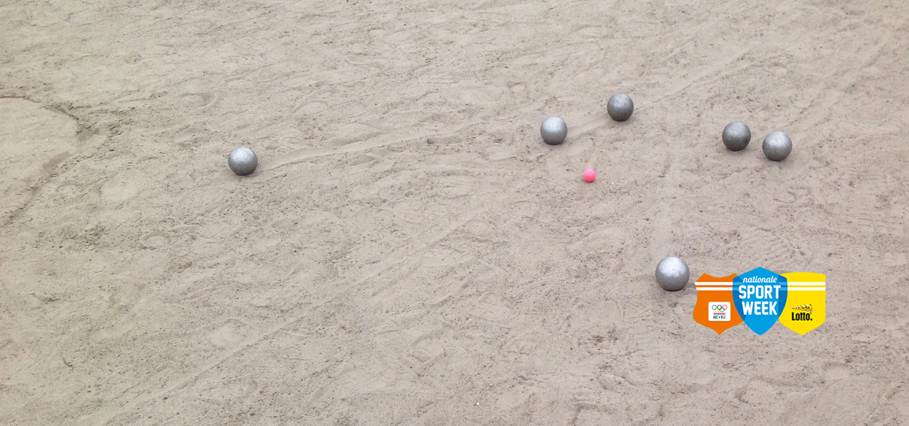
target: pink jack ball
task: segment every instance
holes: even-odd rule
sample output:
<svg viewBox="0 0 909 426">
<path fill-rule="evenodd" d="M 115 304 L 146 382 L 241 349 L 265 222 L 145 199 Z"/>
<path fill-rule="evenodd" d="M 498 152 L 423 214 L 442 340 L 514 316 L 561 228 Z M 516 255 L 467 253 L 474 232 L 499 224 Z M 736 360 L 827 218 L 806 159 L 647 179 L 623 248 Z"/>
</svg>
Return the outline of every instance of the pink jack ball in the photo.
<svg viewBox="0 0 909 426">
<path fill-rule="evenodd" d="M 591 169 L 587 169 L 583 174 L 583 179 L 587 182 L 592 182 L 596 179 L 596 175 L 595 171 Z"/>
</svg>

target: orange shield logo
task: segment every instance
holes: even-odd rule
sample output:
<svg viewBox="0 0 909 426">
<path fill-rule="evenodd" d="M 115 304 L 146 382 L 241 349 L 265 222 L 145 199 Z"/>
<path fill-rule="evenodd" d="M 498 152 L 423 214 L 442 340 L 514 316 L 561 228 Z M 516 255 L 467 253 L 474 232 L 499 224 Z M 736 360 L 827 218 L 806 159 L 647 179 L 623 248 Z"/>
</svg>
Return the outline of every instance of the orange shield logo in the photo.
<svg viewBox="0 0 909 426">
<path fill-rule="evenodd" d="M 726 277 L 715 277 L 704 274 L 696 281 L 697 295 L 697 302 L 692 316 L 696 322 L 715 331 L 720 335 L 726 330 L 743 322 L 735 307 L 733 300 L 733 280 L 736 276 L 736 273 Z"/>
</svg>

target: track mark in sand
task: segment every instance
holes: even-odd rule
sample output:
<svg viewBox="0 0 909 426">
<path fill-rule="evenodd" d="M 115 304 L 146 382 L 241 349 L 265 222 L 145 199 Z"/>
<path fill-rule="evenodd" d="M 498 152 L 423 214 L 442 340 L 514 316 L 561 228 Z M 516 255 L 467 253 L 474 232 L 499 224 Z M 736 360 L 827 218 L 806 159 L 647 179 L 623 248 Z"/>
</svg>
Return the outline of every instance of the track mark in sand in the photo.
<svg viewBox="0 0 909 426">
<path fill-rule="evenodd" d="M 101 424 L 108 424 L 115 418 L 136 408 L 139 404 L 152 400 L 157 399 L 181 389 L 193 383 L 206 373 L 215 368 L 234 356 L 274 335 L 304 318 L 307 314 L 296 316 L 260 334 L 253 336 L 238 346 L 223 354 L 177 383 L 163 390 L 144 398 L 134 400 L 116 412 L 102 419 Z M 309 310 L 324 306 L 342 296 L 352 289 L 396 265 L 406 261 L 413 252 L 425 250 L 433 246 L 486 211 L 485 209 L 467 215 L 456 221 L 435 235 L 425 243 L 416 248 L 409 250 L 406 247 L 398 250 L 390 255 L 383 261 L 378 263 L 374 269 L 365 276 L 352 283 L 324 301 L 308 308 Z"/>
<path fill-rule="evenodd" d="M 578 126 L 569 126 L 569 130 L 567 138 L 575 138 L 584 135 L 593 131 L 608 124 L 610 120 L 605 113 L 601 115 L 601 116 Z"/>
<path fill-rule="evenodd" d="M 269 330 L 250 339 L 219 357 L 212 362 L 207 364 L 181 381 L 166 389 L 144 398 L 134 400 L 116 412 L 102 419 L 99 424 L 108 424 L 118 416 L 133 410 L 140 404 L 148 401 L 157 399 L 181 389 L 193 383 L 206 373 L 234 356 L 268 338 L 303 318 L 303 316 L 297 316 Z"/>
<path fill-rule="evenodd" d="M 431 137 L 445 137 L 453 135 L 468 127 L 469 123 L 453 128 L 449 131 L 445 133 L 424 133 L 417 136 L 405 136 L 398 133 L 383 137 L 379 136 L 371 140 L 351 143 L 342 146 L 331 148 L 327 147 L 323 148 L 315 148 L 299 149 L 289 153 L 286 160 L 273 166 L 268 170 L 275 170 L 286 166 L 303 162 L 313 158 L 364 151 L 385 146 L 400 144 L 406 144 L 427 139 Z"/>
<path fill-rule="evenodd" d="M 409 258 L 411 254 L 418 251 L 422 252 L 434 246 L 457 230 L 473 220 L 481 214 L 484 214 L 487 209 L 486 209 L 469 214 L 459 220 L 454 222 L 439 233 L 435 235 L 428 241 L 415 249 L 408 250 L 407 245 L 395 251 L 384 260 L 376 264 L 374 270 L 352 284 L 346 287 L 334 296 L 323 302 L 318 306 L 322 306 L 336 299 L 353 288 L 389 269 L 394 266 L 404 262 Z M 393 259 L 398 259 L 395 261 L 390 261 Z M 412 271 L 407 272 L 412 274 Z"/>
<path fill-rule="evenodd" d="M 47 183 L 52 179 L 54 170 L 77 150 L 78 134 L 82 125 L 78 118 L 63 107 L 46 105 L 21 97 L 0 97 L 0 116 L 8 117 L 8 125 L 0 128 L 0 155 L 4 160 L 4 167 L 0 172 L 0 226 L 6 226 L 14 221 L 31 206 Z"/>
<path fill-rule="evenodd" d="M 669 216 L 674 209 L 670 205 L 672 201 L 670 196 L 672 192 L 671 186 L 679 181 L 679 167 L 676 166 L 679 160 L 679 155 L 671 155 L 663 159 L 665 163 L 657 182 L 660 187 L 657 191 L 660 193 L 659 200 L 657 204 L 657 211 L 654 216 L 652 245 L 651 252 L 654 257 L 654 260 L 659 261 L 665 256 L 672 255 L 677 255 L 678 247 L 675 247 L 672 242 L 672 235 L 673 223 L 679 221 Z"/>
<path fill-rule="evenodd" d="M 844 71 L 836 68 L 824 78 L 819 78 L 815 80 L 821 88 L 816 96 L 812 98 L 808 106 L 804 107 L 792 120 L 779 127 L 789 127 L 804 121 L 802 128 L 809 128 L 818 126 L 827 121 L 832 114 L 835 106 L 840 103 L 848 88 L 854 85 L 859 79 L 863 70 L 876 63 L 883 54 L 884 48 L 890 43 L 890 37 L 884 35 L 872 49 L 863 49 L 862 53 L 867 53 L 858 66 L 852 67 Z M 815 112 L 812 114 L 804 114 L 807 112 Z M 828 90 L 832 87 L 837 90 Z"/>
<path fill-rule="evenodd" d="M 707 70 L 693 79 L 674 88 L 664 95 L 651 100 L 644 101 L 639 104 L 636 101 L 635 110 L 645 109 L 656 103 L 669 99 L 686 92 L 689 89 L 699 84 L 714 82 L 743 71 L 753 66 L 751 63 L 745 63 L 725 72 L 717 73 L 718 71 L 726 68 L 745 54 L 750 48 L 738 55 L 734 56 L 732 60 L 712 66 Z"/>
</svg>

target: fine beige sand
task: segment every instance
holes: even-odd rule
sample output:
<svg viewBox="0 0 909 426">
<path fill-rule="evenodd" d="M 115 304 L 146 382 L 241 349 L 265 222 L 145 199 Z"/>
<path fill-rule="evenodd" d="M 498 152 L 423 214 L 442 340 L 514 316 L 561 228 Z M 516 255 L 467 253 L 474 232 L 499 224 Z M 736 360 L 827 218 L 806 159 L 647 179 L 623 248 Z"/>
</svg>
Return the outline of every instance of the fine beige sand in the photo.
<svg viewBox="0 0 909 426">
<path fill-rule="evenodd" d="M 9 0 L 0 7 L 0 425 L 417 425 L 796 424 L 909 425 L 909 186 L 909 3 L 903 0 L 727 1 L 428 1 L 39 1 Z M 803 337 L 778 324 L 762 337 L 741 324 L 720 336 L 692 320 L 696 277 L 744 272 L 754 268 L 827 273 L 827 322 Z M 692 283 L 676 294 L 659 289 L 652 274 L 660 258 L 681 255 L 691 267 Z M 241 179 L 229 171 L 225 156 L 239 144 L 253 148 L 261 159 L 256 174 Z M 786 162 L 770 163 L 760 151 L 762 137 L 774 130 L 787 131 L 795 146 Z M 719 138 L 724 125 L 737 119 L 750 124 L 754 136 L 746 151 L 728 152 Z M 538 126 L 548 116 L 562 116 L 571 128 L 565 145 L 543 145 Z M 624 91 L 638 107 L 630 120 L 620 124 L 606 117 L 606 99 Z M 586 167 L 599 172 L 592 185 L 580 179 Z"/>
</svg>

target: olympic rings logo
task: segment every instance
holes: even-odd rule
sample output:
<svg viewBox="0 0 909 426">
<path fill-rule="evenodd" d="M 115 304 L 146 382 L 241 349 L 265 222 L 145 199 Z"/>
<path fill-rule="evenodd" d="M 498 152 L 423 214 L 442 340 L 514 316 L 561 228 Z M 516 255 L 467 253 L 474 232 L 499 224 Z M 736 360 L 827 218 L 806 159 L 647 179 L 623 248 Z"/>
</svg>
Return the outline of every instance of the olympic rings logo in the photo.
<svg viewBox="0 0 909 426">
<path fill-rule="evenodd" d="M 711 309 L 715 312 L 723 313 L 724 312 L 727 310 L 727 305 L 715 304 L 711 306 Z"/>
</svg>

